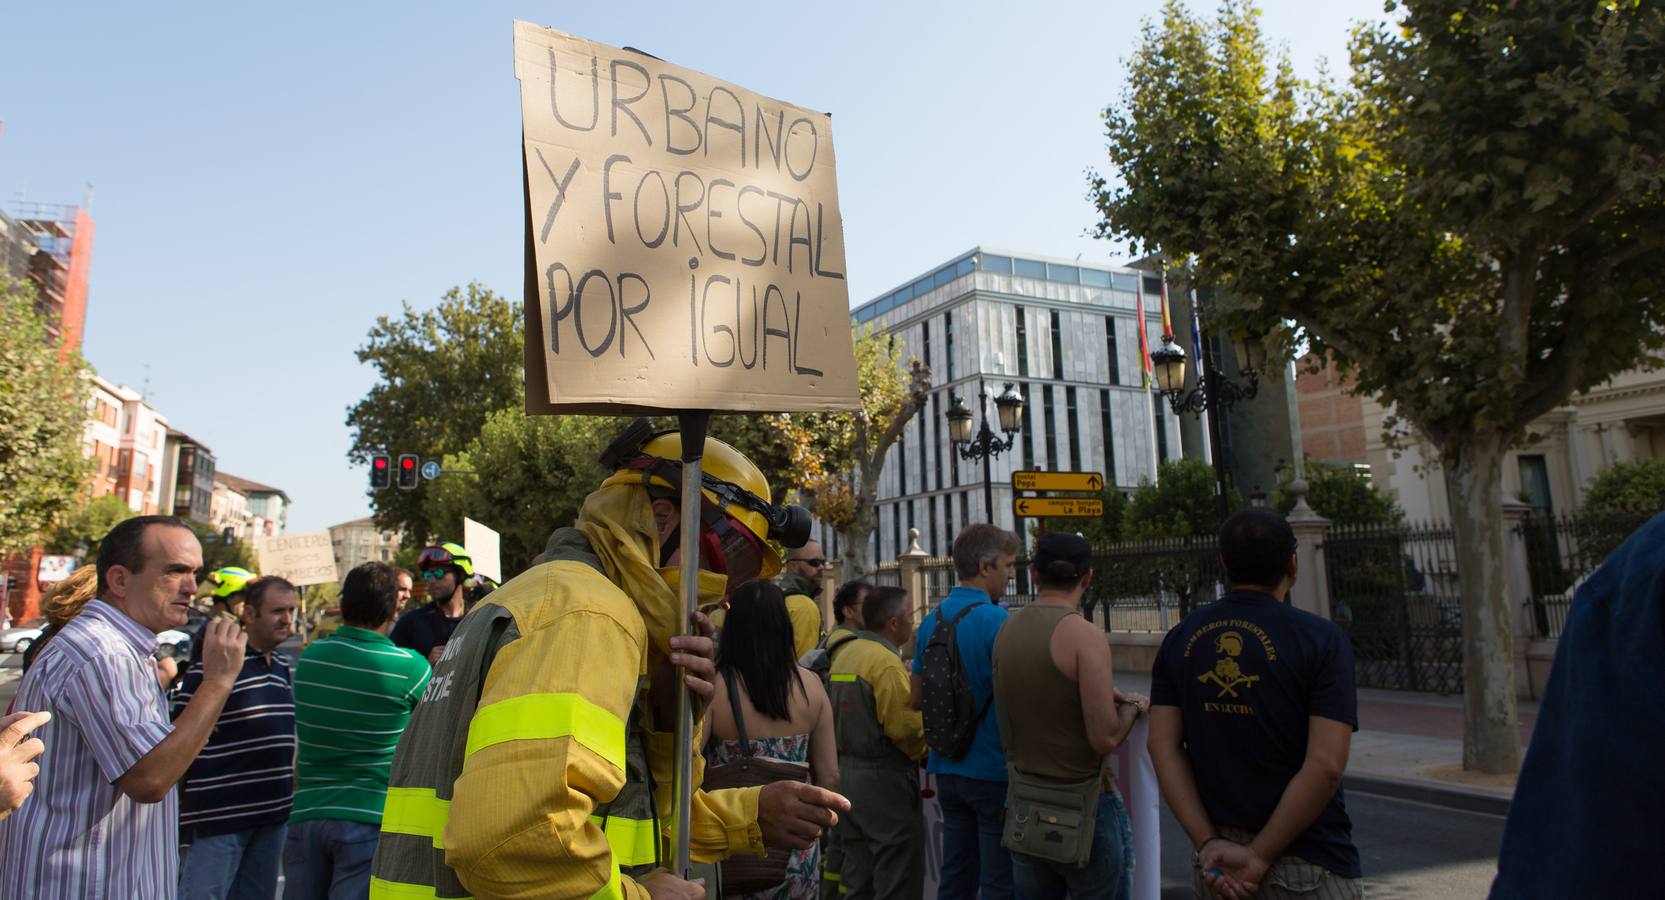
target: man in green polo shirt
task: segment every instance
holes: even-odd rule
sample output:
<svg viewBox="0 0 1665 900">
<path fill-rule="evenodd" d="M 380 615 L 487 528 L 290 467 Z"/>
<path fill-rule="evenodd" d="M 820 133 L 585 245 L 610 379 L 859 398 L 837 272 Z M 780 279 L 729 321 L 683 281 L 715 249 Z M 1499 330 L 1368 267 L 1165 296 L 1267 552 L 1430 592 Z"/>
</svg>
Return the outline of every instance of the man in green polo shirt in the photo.
<svg viewBox="0 0 1665 900">
<path fill-rule="evenodd" d="M 366 897 L 369 889 L 372 861 L 378 841 L 391 765 L 399 739 L 414 707 L 428 685 L 431 670 L 426 660 L 415 652 L 395 646 L 386 636 L 393 626 L 399 601 L 398 570 L 384 562 L 367 562 L 348 572 L 341 591 L 342 626 L 329 636 L 305 647 L 295 670 L 295 713 L 298 743 L 296 789 L 284 855 L 285 895 L 312 898 Z"/>
</svg>

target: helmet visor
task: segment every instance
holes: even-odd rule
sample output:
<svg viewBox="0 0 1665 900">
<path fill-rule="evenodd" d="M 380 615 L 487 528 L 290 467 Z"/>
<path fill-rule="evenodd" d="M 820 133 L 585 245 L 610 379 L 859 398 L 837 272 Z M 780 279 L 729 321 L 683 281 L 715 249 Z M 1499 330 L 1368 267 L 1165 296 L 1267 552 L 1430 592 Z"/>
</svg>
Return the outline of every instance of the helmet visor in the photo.
<svg viewBox="0 0 1665 900">
<path fill-rule="evenodd" d="M 723 515 L 714 526 L 702 529 L 700 544 L 700 568 L 726 576 L 730 591 L 742 584 L 758 577 L 761 571 L 765 554 L 762 543 L 751 530 L 730 516 Z"/>
<path fill-rule="evenodd" d="M 456 560 L 452 553 L 440 546 L 430 546 L 423 550 L 418 560 L 418 570 L 423 570 L 448 566 L 456 564 Z"/>
</svg>

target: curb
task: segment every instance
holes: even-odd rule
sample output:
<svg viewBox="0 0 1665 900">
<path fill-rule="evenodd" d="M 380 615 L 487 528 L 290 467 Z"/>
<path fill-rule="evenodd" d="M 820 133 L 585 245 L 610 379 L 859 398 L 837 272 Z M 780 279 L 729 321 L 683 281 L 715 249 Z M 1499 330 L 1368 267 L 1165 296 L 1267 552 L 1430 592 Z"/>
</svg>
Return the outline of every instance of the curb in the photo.
<svg viewBox="0 0 1665 900">
<path fill-rule="evenodd" d="M 1418 802 L 1459 810 L 1503 817 L 1507 815 L 1512 797 L 1460 787 L 1385 776 L 1347 773 L 1343 779 L 1343 790 Z"/>
</svg>

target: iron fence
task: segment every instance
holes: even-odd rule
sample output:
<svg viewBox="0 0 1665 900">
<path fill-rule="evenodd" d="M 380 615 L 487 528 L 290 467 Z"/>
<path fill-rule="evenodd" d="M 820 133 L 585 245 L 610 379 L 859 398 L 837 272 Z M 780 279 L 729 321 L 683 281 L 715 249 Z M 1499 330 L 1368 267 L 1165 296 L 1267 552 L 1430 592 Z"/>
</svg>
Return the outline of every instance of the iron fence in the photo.
<svg viewBox="0 0 1665 900">
<path fill-rule="evenodd" d="M 876 586 L 901 586 L 901 572 L 899 563 L 893 562 L 882 562 L 877 564 L 866 580 Z"/>
<path fill-rule="evenodd" d="M 1528 601 L 1532 631 L 1535 637 L 1546 639 L 1558 638 L 1565 624 L 1576 590 L 1600 565 L 1612 551 L 1651 517 L 1646 512 L 1605 514 L 1579 514 L 1559 517 L 1537 514 L 1527 516 L 1517 527 L 1525 547 L 1531 591 Z"/>
<path fill-rule="evenodd" d="M 1444 525 L 1413 526 L 1336 526 L 1326 536 L 1324 548 L 1330 591 L 1331 618 L 1347 632 L 1353 646 L 1358 686 L 1434 692 L 1448 694 L 1462 690 L 1462 616 L 1453 531 Z"/>
</svg>

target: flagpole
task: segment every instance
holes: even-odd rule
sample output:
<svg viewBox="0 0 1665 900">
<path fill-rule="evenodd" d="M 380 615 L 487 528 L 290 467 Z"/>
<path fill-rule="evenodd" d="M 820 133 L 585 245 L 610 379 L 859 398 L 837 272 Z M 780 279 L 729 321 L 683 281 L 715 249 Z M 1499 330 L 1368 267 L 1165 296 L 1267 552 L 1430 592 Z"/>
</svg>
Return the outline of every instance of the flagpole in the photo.
<svg viewBox="0 0 1665 900">
<path fill-rule="evenodd" d="M 1136 301 L 1140 355 L 1140 368 L 1142 384 L 1145 394 L 1145 413 L 1150 424 L 1149 454 L 1151 465 L 1151 482 L 1156 483 L 1159 472 L 1160 460 L 1157 448 L 1158 443 L 1157 434 L 1161 426 L 1156 403 L 1151 400 L 1152 374 L 1148 338 L 1148 327 L 1143 300 L 1143 276 L 1142 271 L 1137 280 Z M 1109 473 L 1113 480 L 1115 473 Z"/>
</svg>

